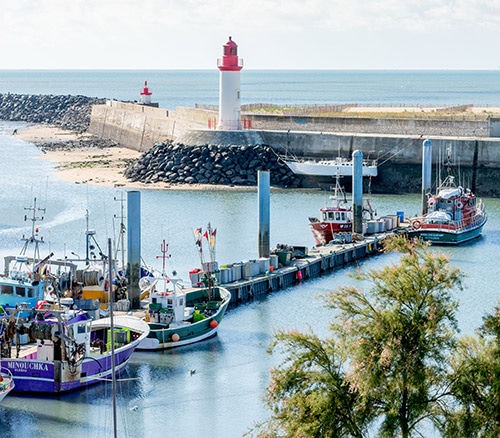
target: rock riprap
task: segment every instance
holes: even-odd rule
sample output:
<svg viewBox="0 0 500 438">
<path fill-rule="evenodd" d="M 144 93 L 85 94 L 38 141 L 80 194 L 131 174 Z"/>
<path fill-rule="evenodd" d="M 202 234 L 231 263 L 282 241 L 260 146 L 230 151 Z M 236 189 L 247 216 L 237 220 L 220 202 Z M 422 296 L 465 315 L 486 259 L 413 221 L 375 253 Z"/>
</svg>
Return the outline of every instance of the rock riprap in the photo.
<svg viewBox="0 0 500 438">
<path fill-rule="evenodd" d="M 271 147 L 265 145 L 243 146 L 200 145 L 194 146 L 166 142 L 156 144 L 146 152 L 131 166 L 125 171 L 125 175 L 129 180 L 145 183 L 192 184 L 201 184 L 235 186 L 257 186 L 258 170 L 270 170 L 271 185 L 282 187 L 299 187 L 300 181 L 284 164 L 279 162 Z"/>
<path fill-rule="evenodd" d="M 0 95 L 0 120 L 13 121 L 19 121 L 54 125 L 68 130 L 85 131 L 89 128 L 92 105 L 105 103 L 105 99 L 94 98 L 78 95 L 42 95 L 20 94 L 5 93 Z"/>
</svg>

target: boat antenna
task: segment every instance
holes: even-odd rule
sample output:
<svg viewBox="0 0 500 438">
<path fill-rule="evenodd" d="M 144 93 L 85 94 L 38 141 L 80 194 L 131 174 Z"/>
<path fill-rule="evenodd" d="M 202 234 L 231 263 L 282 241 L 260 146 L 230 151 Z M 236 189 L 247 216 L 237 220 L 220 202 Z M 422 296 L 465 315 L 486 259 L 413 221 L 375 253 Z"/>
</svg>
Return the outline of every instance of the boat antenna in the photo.
<svg viewBox="0 0 500 438">
<path fill-rule="evenodd" d="M 166 263 L 166 259 L 170 258 L 171 256 L 168 252 L 168 242 L 167 244 L 164 238 L 160 246 L 160 251 L 162 252 L 162 256 L 156 256 L 157 259 L 161 258 L 162 260 L 162 274 L 164 275 L 166 271 L 165 265 Z"/>
</svg>

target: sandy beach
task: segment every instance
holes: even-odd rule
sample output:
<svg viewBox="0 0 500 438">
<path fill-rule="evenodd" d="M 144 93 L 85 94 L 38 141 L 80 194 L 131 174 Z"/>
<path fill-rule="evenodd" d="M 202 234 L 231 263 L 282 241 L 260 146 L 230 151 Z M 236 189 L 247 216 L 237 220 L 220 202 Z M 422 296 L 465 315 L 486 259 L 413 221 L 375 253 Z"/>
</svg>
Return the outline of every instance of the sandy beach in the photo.
<svg viewBox="0 0 500 438">
<path fill-rule="evenodd" d="M 87 147 L 66 147 L 64 143 L 92 138 L 91 134 L 63 130 L 57 127 L 34 124 L 18 129 L 16 136 L 24 141 L 37 144 L 43 152 L 40 158 L 53 162 L 56 166 L 57 176 L 62 180 L 78 184 L 87 184 L 111 187 L 118 187 L 126 189 L 171 190 L 207 190 L 214 191 L 223 190 L 256 191 L 256 187 L 236 187 L 194 184 L 184 185 L 172 185 L 165 183 L 156 183 L 146 184 L 139 182 L 133 182 L 125 178 L 123 173 L 130 163 L 141 156 L 141 152 L 119 146 Z M 61 142 L 61 147 L 54 146 Z"/>
</svg>

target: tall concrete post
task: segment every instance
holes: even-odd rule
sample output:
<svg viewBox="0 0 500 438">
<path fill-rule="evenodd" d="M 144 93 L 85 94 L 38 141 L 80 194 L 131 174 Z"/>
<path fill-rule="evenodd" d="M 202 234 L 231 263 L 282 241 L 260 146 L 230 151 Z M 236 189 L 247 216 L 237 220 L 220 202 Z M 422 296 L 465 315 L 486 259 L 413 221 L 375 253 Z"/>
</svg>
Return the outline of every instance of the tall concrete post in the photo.
<svg viewBox="0 0 500 438">
<path fill-rule="evenodd" d="M 362 210 L 363 172 L 363 155 L 361 151 L 357 150 L 352 153 L 353 163 L 352 190 L 353 194 L 353 232 L 359 234 L 363 234 L 362 214 Z"/>
<path fill-rule="evenodd" d="M 140 218 L 141 214 L 140 195 L 140 191 L 127 191 L 127 266 L 128 280 L 128 297 L 131 303 L 131 309 L 140 309 L 140 292 L 139 285 L 141 262 L 141 222 Z"/>
<path fill-rule="evenodd" d="M 425 215 L 428 210 L 427 204 L 428 196 L 431 192 L 432 176 L 432 141 L 429 139 L 425 139 L 422 144 L 422 209 L 422 214 Z"/>
<path fill-rule="evenodd" d="M 270 171 L 258 171 L 258 192 L 259 214 L 259 257 L 263 257 L 268 258 L 270 255 Z"/>
</svg>

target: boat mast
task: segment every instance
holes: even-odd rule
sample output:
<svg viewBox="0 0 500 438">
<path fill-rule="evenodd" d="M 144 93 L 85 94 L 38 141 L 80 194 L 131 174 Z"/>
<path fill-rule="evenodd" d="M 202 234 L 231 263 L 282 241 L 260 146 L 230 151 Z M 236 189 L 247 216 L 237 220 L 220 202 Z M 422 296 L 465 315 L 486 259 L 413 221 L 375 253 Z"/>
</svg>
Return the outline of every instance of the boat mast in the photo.
<svg viewBox="0 0 500 438">
<path fill-rule="evenodd" d="M 112 266 L 113 262 L 112 251 L 112 240 L 108 238 L 109 269 L 109 280 L 110 306 L 110 317 L 111 347 L 111 354 L 112 376 L 112 393 L 113 415 L 113 423 L 114 437 L 117 438 L 117 423 L 116 400 L 116 386 L 115 363 L 115 342 L 114 321 L 113 310 L 114 300 L 112 283 L 113 279 Z"/>
<path fill-rule="evenodd" d="M 431 191 L 432 169 L 432 140 L 427 139 L 422 142 L 422 215 L 425 215 L 427 212 L 427 200 L 430 195 Z"/>
<path fill-rule="evenodd" d="M 115 201 L 119 201 L 121 204 L 120 228 L 119 233 L 119 237 L 118 241 L 120 245 L 116 247 L 114 259 L 118 261 L 118 251 L 121 251 L 121 268 L 124 273 L 125 269 L 125 246 L 124 241 L 126 228 L 124 224 L 124 203 L 125 199 L 121 193 L 120 198 L 113 197 Z M 116 214 L 115 217 L 116 219 Z"/>
<path fill-rule="evenodd" d="M 40 258 L 39 249 L 39 243 L 43 243 L 43 238 L 39 239 L 38 234 L 39 229 L 36 226 L 36 221 L 45 219 L 43 216 L 37 218 L 37 212 L 41 212 L 45 213 L 45 208 L 40 208 L 36 206 L 37 200 L 35 196 L 34 202 L 32 207 L 25 207 L 24 210 L 30 210 L 33 212 L 32 217 L 28 218 L 26 214 L 24 218 L 25 221 L 30 220 L 32 223 L 31 228 L 31 236 L 27 237 L 23 235 L 22 240 L 25 242 L 21 251 L 21 255 L 26 255 L 26 252 L 30 243 L 34 243 L 33 266 L 33 273 L 36 267 L 37 262 Z"/>
</svg>

